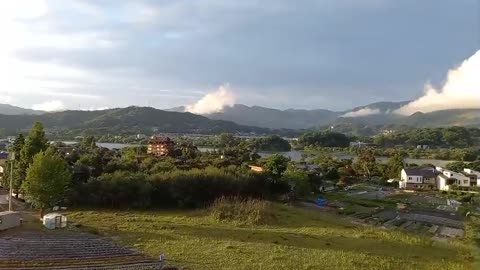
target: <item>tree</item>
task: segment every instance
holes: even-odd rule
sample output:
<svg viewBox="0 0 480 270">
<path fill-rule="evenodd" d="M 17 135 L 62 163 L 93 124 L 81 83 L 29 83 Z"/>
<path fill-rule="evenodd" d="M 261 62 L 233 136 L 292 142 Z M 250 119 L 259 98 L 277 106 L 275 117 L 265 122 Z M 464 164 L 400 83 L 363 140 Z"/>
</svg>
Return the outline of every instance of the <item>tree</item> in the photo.
<svg viewBox="0 0 480 270">
<path fill-rule="evenodd" d="M 270 135 L 270 136 L 263 138 L 255 139 L 253 143 L 258 150 L 263 151 L 280 151 L 287 152 L 291 150 L 291 146 L 289 142 L 286 140 L 277 135 Z"/>
<path fill-rule="evenodd" d="M 282 155 L 278 154 L 274 154 L 264 159 L 262 163 L 263 163 L 265 171 L 275 178 L 279 179 L 287 169 L 290 159 Z"/>
<path fill-rule="evenodd" d="M 89 149 L 89 148 L 92 149 L 97 147 L 96 142 L 96 140 L 94 136 L 85 136 L 82 140 L 80 144 L 81 147 Z"/>
<path fill-rule="evenodd" d="M 100 175 L 103 171 L 103 166 L 105 165 L 103 160 L 101 150 L 100 152 L 98 148 L 92 152 L 88 152 L 80 156 L 76 163 L 78 165 L 86 166 L 95 168 L 94 169 L 93 174 L 94 177 L 100 176 Z"/>
<path fill-rule="evenodd" d="M 451 170 L 457 172 L 461 172 L 465 169 L 463 168 L 471 168 L 471 166 L 468 166 L 470 165 L 463 162 L 452 162 L 447 164 L 446 165 L 446 169 Z"/>
<path fill-rule="evenodd" d="M 14 189 L 18 191 L 21 188 L 22 184 L 26 177 L 27 170 L 32 162 L 35 155 L 41 152 L 46 150 L 48 147 L 48 141 L 45 137 L 44 129 L 42 123 L 38 122 L 35 122 L 32 127 L 24 141 L 23 147 L 20 151 L 20 157 L 16 171 L 14 179 Z M 18 192 L 17 193 L 18 198 Z"/>
<path fill-rule="evenodd" d="M 404 162 L 405 154 L 400 152 L 396 152 L 392 157 L 390 157 L 387 163 L 384 174 L 387 178 L 392 179 L 399 178 L 401 170 L 402 170 L 404 166 Z"/>
<path fill-rule="evenodd" d="M 349 147 L 350 139 L 346 135 L 339 133 L 327 131 L 328 132 L 320 132 L 314 131 L 316 132 L 308 132 L 300 136 L 298 140 L 298 144 L 302 146 L 311 146 L 332 147 Z"/>
<path fill-rule="evenodd" d="M 240 141 L 239 139 L 235 138 L 233 134 L 227 133 L 223 133 L 219 135 L 218 144 L 219 147 L 221 148 L 225 148 L 234 147 L 238 145 Z"/>
<path fill-rule="evenodd" d="M 359 154 L 358 159 L 355 165 L 356 165 L 357 169 L 363 171 L 366 176 L 370 177 L 374 172 L 376 168 L 376 159 L 374 155 L 374 151 L 372 149 L 368 148 L 366 149 L 362 149 Z"/>
<path fill-rule="evenodd" d="M 38 153 L 33 159 L 32 165 L 28 168 L 26 181 L 23 183 L 22 187 L 25 192 L 26 199 L 32 203 L 36 207 L 40 209 L 40 215 L 43 219 L 43 210 L 46 208 L 51 207 L 60 202 L 64 195 L 66 187 L 71 179 L 72 175 L 65 161 L 60 157 L 51 148 L 46 151 Z"/>
<path fill-rule="evenodd" d="M 188 140 L 184 140 L 184 141 L 178 144 L 179 149 L 181 153 L 181 157 L 185 158 L 186 159 L 195 159 L 198 155 L 199 151 L 192 141 Z"/>
<path fill-rule="evenodd" d="M 312 190 L 309 180 L 309 176 L 306 172 L 302 170 L 298 170 L 294 168 L 288 168 L 285 172 L 282 177 L 282 180 L 288 183 L 292 189 L 295 195 L 295 197 L 302 197 L 310 193 Z"/>
</svg>

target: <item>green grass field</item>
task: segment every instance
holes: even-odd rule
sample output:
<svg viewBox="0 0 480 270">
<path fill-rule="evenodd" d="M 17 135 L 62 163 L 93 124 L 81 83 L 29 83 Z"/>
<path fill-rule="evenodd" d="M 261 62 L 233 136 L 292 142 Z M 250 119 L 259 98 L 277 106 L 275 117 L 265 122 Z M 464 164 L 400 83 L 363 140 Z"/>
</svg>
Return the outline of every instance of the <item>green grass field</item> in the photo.
<svg viewBox="0 0 480 270">
<path fill-rule="evenodd" d="M 277 204 L 273 205 L 275 220 L 271 225 L 247 226 L 232 222 L 220 222 L 212 218 L 206 211 L 152 211 L 148 212 L 134 211 L 73 211 L 68 213 L 69 221 L 80 223 L 85 229 L 116 237 L 123 243 L 131 246 L 151 256 L 158 257 L 160 253 L 165 253 L 170 264 L 195 269 L 367 269 L 473 269 L 473 258 L 471 246 L 467 242 L 455 241 L 447 243 L 433 241 L 426 237 L 372 227 L 352 224 L 337 215 Z"/>
</svg>

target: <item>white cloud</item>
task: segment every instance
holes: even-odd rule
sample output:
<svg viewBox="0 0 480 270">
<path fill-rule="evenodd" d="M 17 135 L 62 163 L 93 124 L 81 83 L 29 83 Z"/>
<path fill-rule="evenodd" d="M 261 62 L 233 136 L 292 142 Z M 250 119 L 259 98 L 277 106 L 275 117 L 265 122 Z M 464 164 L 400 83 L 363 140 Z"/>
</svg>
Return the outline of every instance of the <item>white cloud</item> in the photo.
<svg viewBox="0 0 480 270">
<path fill-rule="evenodd" d="M 8 18 L 13 19 L 30 19 L 40 17 L 46 14 L 47 10 L 47 4 L 45 0 L 17 0 L 13 1 L 1 1 L 0 17 L 4 19 Z"/>
<path fill-rule="evenodd" d="M 470 58 L 466 60 L 457 68 L 449 71 L 448 74 L 446 83 L 438 90 L 428 83 L 425 87 L 425 95 L 395 111 L 395 113 L 406 115 L 410 115 L 416 112 L 422 112 L 426 113 L 440 110 L 457 109 L 480 108 L 480 51 L 479 51 Z"/>
<path fill-rule="evenodd" d="M 0 96 L 0 104 L 11 104 L 13 100 L 13 97 L 4 95 L 5 96 Z"/>
<path fill-rule="evenodd" d="M 363 108 L 362 109 L 355 111 L 353 111 L 346 113 L 340 117 L 361 117 L 366 116 L 379 114 L 381 113 L 379 109 Z"/>
<path fill-rule="evenodd" d="M 57 111 L 61 111 L 66 110 L 66 106 L 65 105 L 62 101 L 56 100 L 52 101 L 48 101 L 43 103 L 33 105 L 32 108 L 32 109 L 37 110 L 51 112 Z"/>
<path fill-rule="evenodd" d="M 197 102 L 193 104 L 186 106 L 186 111 L 197 114 L 209 114 L 222 111 L 224 107 L 229 106 L 233 106 L 235 103 L 235 96 L 231 89 L 230 89 L 228 85 L 221 85 L 216 91 L 209 93 Z"/>
</svg>

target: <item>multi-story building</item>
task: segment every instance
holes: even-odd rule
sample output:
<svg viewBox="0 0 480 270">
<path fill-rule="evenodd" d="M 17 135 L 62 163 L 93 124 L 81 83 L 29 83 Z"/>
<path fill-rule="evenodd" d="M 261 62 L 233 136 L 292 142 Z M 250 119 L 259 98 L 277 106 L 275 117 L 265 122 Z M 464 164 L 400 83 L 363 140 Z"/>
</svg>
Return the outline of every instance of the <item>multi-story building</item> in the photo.
<svg viewBox="0 0 480 270">
<path fill-rule="evenodd" d="M 436 189 L 436 180 L 438 173 L 435 168 L 429 167 L 424 168 L 404 168 L 401 172 L 401 178 L 399 183 L 399 187 L 405 189 Z"/>
<path fill-rule="evenodd" d="M 174 141 L 167 137 L 158 136 L 154 136 L 150 139 L 147 151 L 147 153 L 152 155 L 159 156 L 172 156 L 175 150 L 175 145 Z"/>
<path fill-rule="evenodd" d="M 437 182 L 437 189 L 442 190 L 449 190 L 453 188 L 455 186 L 462 189 L 466 189 L 470 187 L 470 178 L 466 176 L 463 174 L 455 172 L 450 170 L 444 169 L 441 167 L 436 167 L 437 172 L 438 171 L 442 173 L 438 175 Z"/>
</svg>

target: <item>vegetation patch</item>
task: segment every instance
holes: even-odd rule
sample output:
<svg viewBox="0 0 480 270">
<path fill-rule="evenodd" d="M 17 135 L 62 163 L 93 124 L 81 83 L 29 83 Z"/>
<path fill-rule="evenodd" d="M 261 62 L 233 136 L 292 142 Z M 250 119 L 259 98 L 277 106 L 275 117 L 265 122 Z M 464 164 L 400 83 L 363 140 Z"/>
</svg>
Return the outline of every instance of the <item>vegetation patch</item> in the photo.
<svg viewBox="0 0 480 270">
<path fill-rule="evenodd" d="M 400 231 L 384 230 L 371 226 L 358 226 L 346 221 L 343 216 L 280 204 L 272 203 L 270 209 L 277 219 L 274 224 L 245 226 L 234 222 L 226 222 L 213 219 L 208 212 L 198 210 L 126 211 L 96 211 L 70 212 L 68 216 L 71 221 L 98 228 L 100 232 L 117 237 L 121 242 L 153 257 L 165 254 L 169 265 L 194 269 L 266 269 L 388 269 L 394 270 L 403 269 L 454 269 L 463 270 L 472 269 L 471 244 L 456 240 L 443 243 L 432 241 L 429 237 Z"/>
<path fill-rule="evenodd" d="M 219 221 L 231 221 L 239 224 L 258 225 L 270 224 L 275 220 L 272 210 L 272 206 L 270 202 L 256 199 L 242 199 L 238 197 L 229 197 L 231 198 L 222 197 L 214 202 L 210 208 L 211 217 Z"/>
</svg>

